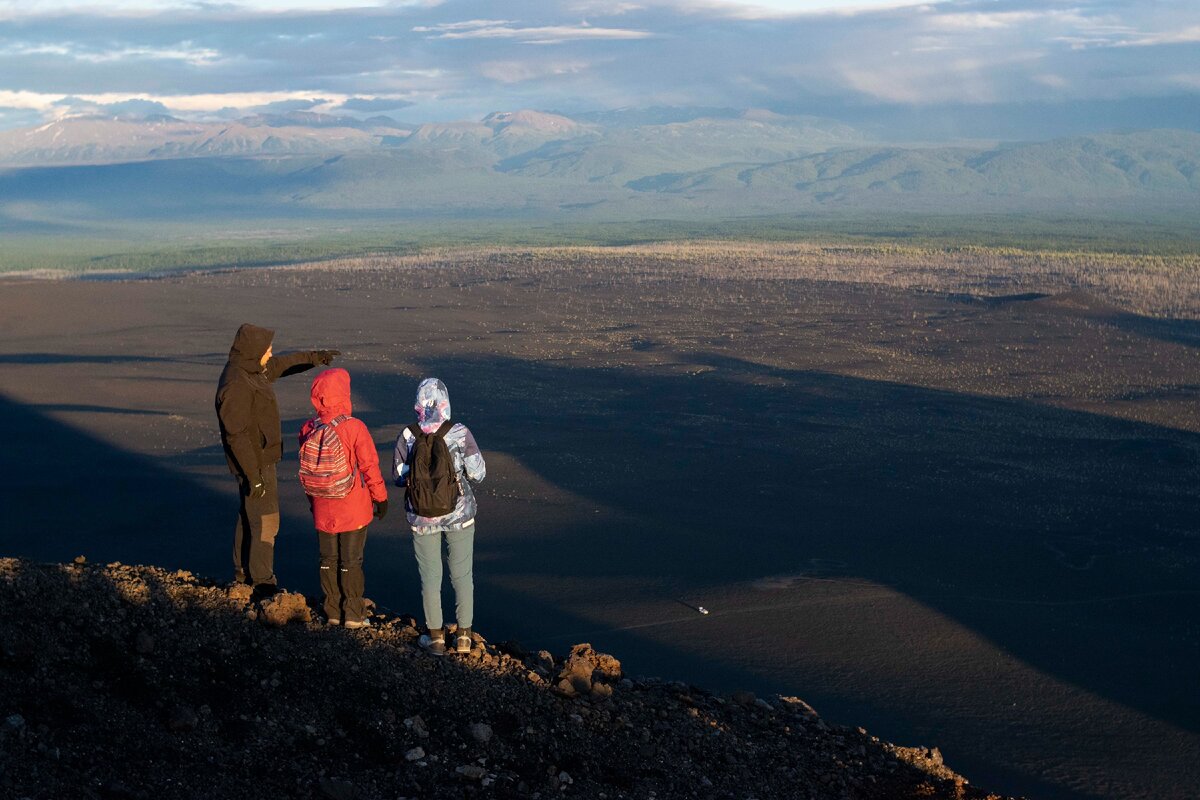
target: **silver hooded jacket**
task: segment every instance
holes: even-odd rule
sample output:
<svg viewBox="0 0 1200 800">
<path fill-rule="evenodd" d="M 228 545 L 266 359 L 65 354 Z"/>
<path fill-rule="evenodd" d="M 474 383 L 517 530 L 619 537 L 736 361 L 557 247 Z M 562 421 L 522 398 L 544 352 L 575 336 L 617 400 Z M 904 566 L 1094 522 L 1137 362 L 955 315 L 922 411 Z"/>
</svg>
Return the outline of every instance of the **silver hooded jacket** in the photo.
<svg viewBox="0 0 1200 800">
<path fill-rule="evenodd" d="M 454 510 L 448 514 L 437 517 L 424 517 L 417 514 L 410 508 L 406 499 L 407 518 L 415 535 L 460 529 L 473 525 L 477 507 L 472 485 L 480 482 L 486 477 L 486 466 L 482 455 L 469 429 L 461 423 L 455 423 L 446 434 L 445 441 L 453 459 L 461 494 Z M 427 378 L 419 384 L 414 408 L 421 431 L 428 433 L 437 430 L 445 420 L 451 419 L 451 410 L 448 392 L 444 384 L 436 378 Z M 392 477 L 396 486 L 405 487 L 409 468 L 408 464 L 415 438 L 406 426 L 396 440 L 393 458 Z"/>
</svg>

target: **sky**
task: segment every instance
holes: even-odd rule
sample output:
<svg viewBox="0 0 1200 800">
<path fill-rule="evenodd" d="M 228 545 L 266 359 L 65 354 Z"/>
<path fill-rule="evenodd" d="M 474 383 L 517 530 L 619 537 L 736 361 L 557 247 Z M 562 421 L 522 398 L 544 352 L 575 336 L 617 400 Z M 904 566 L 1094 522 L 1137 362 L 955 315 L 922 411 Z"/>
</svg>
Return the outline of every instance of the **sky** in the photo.
<svg viewBox="0 0 1200 800">
<path fill-rule="evenodd" d="M 1105 112 L 1104 125 L 1143 127 L 1200 115 L 1200 0 L 957 0 L 919 3 L 900 0 L 507 0 L 262 0 L 195 2 L 179 0 L 0 0 L 0 129 L 27 126 L 74 114 L 156 112 L 200 120 L 290 110 L 359 115 L 385 114 L 409 122 L 478 118 L 492 111 L 531 108 L 569 113 L 661 106 L 765 109 L 846 119 L 981 120 L 1000 126 L 1012 113 L 1064 120 Z"/>
</svg>

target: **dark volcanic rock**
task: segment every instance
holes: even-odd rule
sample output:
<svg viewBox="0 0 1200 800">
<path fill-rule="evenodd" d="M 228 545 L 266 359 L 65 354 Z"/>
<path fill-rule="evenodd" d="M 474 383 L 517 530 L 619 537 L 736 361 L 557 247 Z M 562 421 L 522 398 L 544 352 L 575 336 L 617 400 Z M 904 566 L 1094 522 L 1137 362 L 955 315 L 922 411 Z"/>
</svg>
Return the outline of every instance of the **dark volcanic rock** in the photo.
<svg viewBox="0 0 1200 800">
<path fill-rule="evenodd" d="M 195 730 L 199 723 L 197 715 L 189 708 L 185 706 L 176 706 L 170 713 L 167 722 L 169 729 L 176 732 L 183 732 Z"/>
<path fill-rule="evenodd" d="M 197 798 L 256 796 L 369 800 L 375 798 L 549 797 L 580 798 L 711 797 L 978 800 L 988 797 L 945 766 L 937 749 L 896 747 L 858 730 L 828 725 L 796 697 L 729 703 L 686 684 L 629 680 L 616 659 L 581 643 L 556 663 L 551 653 L 492 647 L 479 635 L 470 657 L 432 657 L 420 649 L 411 617 L 377 618 L 373 627 L 352 633 L 314 623 L 300 594 L 282 593 L 254 606 L 247 587 L 223 588 L 188 574 L 120 565 L 40 565 L 0 558 L 0 688 L 0 794 L 6 797 Z M 21 621 L 36 617 L 57 623 L 32 626 Z"/>
</svg>

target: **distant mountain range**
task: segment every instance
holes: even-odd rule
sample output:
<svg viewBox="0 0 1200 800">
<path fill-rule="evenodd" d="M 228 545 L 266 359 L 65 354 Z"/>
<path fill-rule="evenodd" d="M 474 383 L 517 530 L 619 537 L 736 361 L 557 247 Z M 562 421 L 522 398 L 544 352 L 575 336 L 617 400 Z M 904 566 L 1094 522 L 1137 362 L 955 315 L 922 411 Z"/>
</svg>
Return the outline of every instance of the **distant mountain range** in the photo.
<svg viewBox="0 0 1200 800">
<path fill-rule="evenodd" d="M 69 219 L 255 217 L 389 215 L 560 217 L 631 219 L 767 214 L 846 209 L 897 209 L 934 212 L 1141 209 L 1200 210 L 1200 133 L 1174 130 L 1115 133 L 1031 143 L 932 145 L 879 143 L 840 121 L 759 111 L 651 109 L 577 117 L 530 110 L 492 113 L 479 121 L 411 124 L 380 116 L 364 120 L 302 112 L 251 117 L 229 122 L 191 122 L 164 116 L 133 118 L 72 117 L 33 128 L 0 132 L 0 220 L 9 228 Z"/>
</svg>

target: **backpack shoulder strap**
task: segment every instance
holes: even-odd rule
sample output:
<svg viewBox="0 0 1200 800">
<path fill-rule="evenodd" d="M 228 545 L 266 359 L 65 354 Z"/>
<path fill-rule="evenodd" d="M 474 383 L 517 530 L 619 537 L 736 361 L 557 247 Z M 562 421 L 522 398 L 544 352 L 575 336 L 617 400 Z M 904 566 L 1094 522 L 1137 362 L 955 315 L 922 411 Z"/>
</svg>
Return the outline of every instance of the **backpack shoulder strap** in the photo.
<svg viewBox="0 0 1200 800">
<path fill-rule="evenodd" d="M 339 425 L 349 418 L 345 415 L 340 415 L 330 420 L 328 425 L 335 438 L 339 441 L 351 465 L 352 472 L 357 472 L 358 468 L 357 455 L 351 446 L 350 448 L 337 429 Z"/>
<path fill-rule="evenodd" d="M 446 435 L 455 423 L 451 420 L 447 418 L 439 427 L 436 432 L 438 436 L 444 439 Z"/>
<path fill-rule="evenodd" d="M 407 430 L 413 435 L 414 439 L 416 439 L 424 435 L 418 423 L 413 423 L 407 426 Z"/>
</svg>

